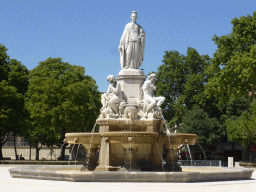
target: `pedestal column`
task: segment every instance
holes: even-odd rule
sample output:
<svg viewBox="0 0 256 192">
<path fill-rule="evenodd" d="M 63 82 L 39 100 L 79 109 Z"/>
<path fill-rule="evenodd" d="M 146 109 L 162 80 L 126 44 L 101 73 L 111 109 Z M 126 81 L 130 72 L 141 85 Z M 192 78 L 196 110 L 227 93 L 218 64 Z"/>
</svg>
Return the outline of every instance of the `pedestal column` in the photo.
<svg viewBox="0 0 256 192">
<path fill-rule="evenodd" d="M 107 137 L 102 137 L 101 140 L 100 152 L 99 159 L 99 165 L 96 169 L 96 171 L 108 171 L 110 166 L 109 163 L 109 138 Z"/>
<path fill-rule="evenodd" d="M 142 70 L 136 69 L 122 69 L 117 76 L 118 79 L 117 79 L 121 86 L 121 89 L 123 93 L 124 100 L 129 104 L 136 104 L 136 100 L 140 89 L 144 82 L 147 76 L 146 76 Z"/>
</svg>

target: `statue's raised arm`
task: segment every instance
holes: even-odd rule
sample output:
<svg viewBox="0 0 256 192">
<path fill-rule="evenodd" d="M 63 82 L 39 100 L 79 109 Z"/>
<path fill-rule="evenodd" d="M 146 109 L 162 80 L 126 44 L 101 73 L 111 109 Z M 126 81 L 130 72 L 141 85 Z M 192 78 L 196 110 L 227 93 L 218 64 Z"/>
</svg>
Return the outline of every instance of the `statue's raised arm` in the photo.
<svg viewBox="0 0 256 192">
<path fill-rule="evenodd" d="M 145 40 L 145 32 L 142 27 L 138 24 L 136 22 L 137 17 L 137 13 L 136 11 L 132 11 L 132 15 L 131 16 L 132 22 L 131 22 L 126 25 L 122 36 L 120 42 L 118 49 L 120 52 L 120 58 L 121 68 L 124 69 L 139 69 L 139 68 L 142 64 L 143 58 L 144 60 Z"/>
</svg>

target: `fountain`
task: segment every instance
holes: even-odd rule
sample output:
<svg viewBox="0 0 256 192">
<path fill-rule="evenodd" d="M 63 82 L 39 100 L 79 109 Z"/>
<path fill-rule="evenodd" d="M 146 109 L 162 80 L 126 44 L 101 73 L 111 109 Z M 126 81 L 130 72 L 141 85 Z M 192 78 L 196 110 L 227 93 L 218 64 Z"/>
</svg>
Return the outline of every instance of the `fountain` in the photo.
<svg viewBox="0 0 256 192">
<path fill-rule="evenodd" d="M 177 153 L 179 145 L 196 145 L 198 136 L 195 134 L 174 133 L 166 127 L 168 127 L 162 113 L 161 105 L 165 100 L 163 96 L 155 97 L 154 95 L 156 75 L 152 74 L 147 77 L 139 68 L 143 62 L 145 43 L 145 32 L 142 27 L 135 22 L 137 18 L 137 12 L 133 11 L 131 16 L 132 22 L 127 24 L 123 33 L 119 46 L 121 69 L 116 79 L 114 75 L 109 75 L 107 78 L 110 84 L 106 93 L 102 94 L 101 98 L 102 106 L 101 111 L 96 123 L 99 127 L 99 132 L 95 132 L 95 125 L 91 133 L 66 133 L 64 142 L 73 145 L 83 145 L 87 153 L 84 167 L 80 165 L 72 166 L 34 166 L 10 169 L 11 176 L 15 177 L 58 180 L 75 181 L 102 181 L 149 182 L 186 182 L 207 180 L 230 179 L 249 179 L 252 174 L 252 170 L 238 169 L 232 169 L 217 167 L 200 168 L 200 171 L 194 168 L 181 168 L 177 163 Z M 164 146 L 168 151 L 165 165 L 163 165 L 163 150 Z M 100 147 L 99 159 L 97 161 L 96 152 Z"/>
</svg>

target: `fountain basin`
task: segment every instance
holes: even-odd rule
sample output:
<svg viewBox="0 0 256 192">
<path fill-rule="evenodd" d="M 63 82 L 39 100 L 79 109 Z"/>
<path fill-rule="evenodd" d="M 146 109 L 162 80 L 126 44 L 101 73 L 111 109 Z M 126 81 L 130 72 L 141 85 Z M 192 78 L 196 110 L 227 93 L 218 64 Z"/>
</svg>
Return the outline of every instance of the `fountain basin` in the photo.
<svg viewBox="0 0 256 192">
<path fill-rule="evenodd" d="M 162 163 L 163 145 L 168 150 L 168 154 L 166 160 L 165 171 L 181 171 L 180 167 L 177 164 L 175 167 L 172 165 L 177 163 L 177 154 L 178 146 L 183 145 L 193 145 L 197 143 L 197 135 L 193 134 L 177 133 L 168 135 L 155 132 L 142 132 L 112 131 L 114 132 L 90 133 L 68 133 L 64 136 L 66 137 L 65 142 L 69 144 L 81 144 L 85 147 L 86 153 L 90 149 L 91 153 L 90 153 L 93 158 L 89 158 L 89 163 L 94 166 L 91 166 L 90 170 L 94 170 L 95 168 L 100 171 L 104 170 L 108 171 L 109 168 L 112 169 L 112 167 L 124 167 L 134 171 L 143 170 L 148 170 L 162 171 Z M 97 161 L 95 153 L 97 150 L 100 146 L 100 151 L 99 166 L 96 168 L 97 165 Z M 132 169 L 129 167 L 132 166 Z"/>
<path fill-rule="evenodd" d="M 240 180 L 245 180 L 249 179 L 252 175 L 253 170 L 246 168 L 238 168 L 216 167 L 192 167 L 182 166 L 182 172 L 140 172 L 106 171 L 102 172 L 96 171 L 86 171 L 84 166 L 76 165 L 70 165 L 66 166 L 60 165 L 41 165 L 39 166 L 32 166 L 18 167 L 9 169 L 10 174 L 14 178 L 40 179 L 45 180 L 73 181 L 74 182 L 200 182 L 205 181 Z"/>
</svg>

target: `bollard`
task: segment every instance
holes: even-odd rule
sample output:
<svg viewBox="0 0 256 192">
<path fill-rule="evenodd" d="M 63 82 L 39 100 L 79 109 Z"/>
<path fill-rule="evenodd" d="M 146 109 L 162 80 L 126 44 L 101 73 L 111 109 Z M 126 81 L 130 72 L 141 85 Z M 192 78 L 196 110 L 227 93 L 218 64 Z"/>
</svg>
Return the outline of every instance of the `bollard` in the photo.
<svg viewBox="0 0 256 192">
<path fill-rule="evenodd" d="M 222 165 L 222 162 L 220 160 L 219 162 L 219 167 L 223 166 Z"/>
<path fill-rule="evenodd" d="M 240 164 L 240 162 L 235 162 L 235 167 L 241 167 Z"/>
<path fill-rule="evenodd" d="M 228 167 L 233 167 L 233 157 L 228 157 Z"/>
</svg>

